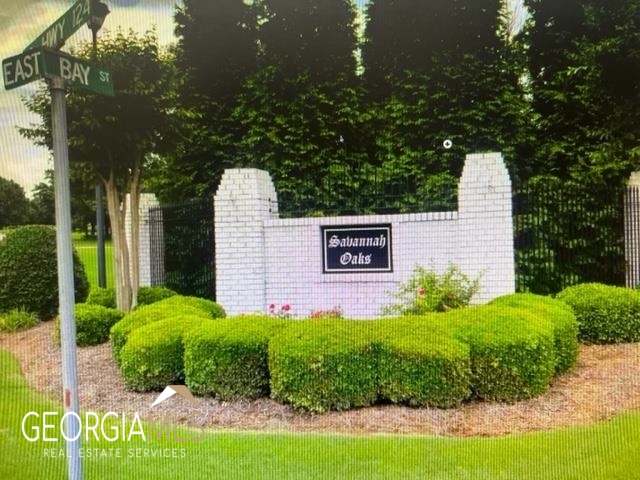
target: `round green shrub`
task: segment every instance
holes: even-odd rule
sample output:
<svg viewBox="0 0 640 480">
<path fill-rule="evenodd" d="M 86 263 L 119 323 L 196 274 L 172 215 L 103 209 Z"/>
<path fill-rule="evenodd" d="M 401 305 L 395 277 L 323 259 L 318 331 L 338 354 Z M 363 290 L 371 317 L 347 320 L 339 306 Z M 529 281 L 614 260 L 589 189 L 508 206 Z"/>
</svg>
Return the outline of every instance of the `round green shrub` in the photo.
<svg viewBox="0 0 640 480">
<path fill-rule="evenodd" d="M 130 333 L 136 329 L 151 323 L 180 315 L 198 316 L 204 318 L 223 318 L 226 314 L 223 308 L 213 302 L 201 298 L 176 295 L 155 303 L 138 308 L 127 314 L 111 328 L 110 337 L 113 357 L 118 364 L 120 363 L 120 351 L 125 344 Z"/>
<path fill-rule="evenodd" d="M 75 304 L 74 313 L 75 313 L 76 333 L 76 344 L 79 346 L 85 346 L 96 345 L 108 341 L 111 327 L 123 317 L 124 313 L 119 310 L 97 305 L 85 303 Z M 54 336 L 58 344 L 60 342 L 60 319 L 59 315 L 56 319 Z"/>
<path fill-rule="evenodd" d="M 582 343 L 593 344 L 608 344 L 640 341 L 640 292 L 630 289 L 593 283 L 570 286 L 558 294 L 556 298 L 565 302 L 569 305 L 575 314 L 578 323 L 579 339 Z"/>
<path fill-rule="evenodd" d="M 519 293 L 500 297 L 489 303 L 493 305 L 520 309 L 520 314 L 532 315 L 538 318 L 543 318 L 551 322 L 553 326 L 554 343 L 556 360 L 556 373 L 560 374 L 572 370 L 577 362 L 578 352 L 578 323 L 572 310 L 565 302 L 548 297 L 527 293 Z"/>
<path fill-rule="evenodd" d="M 177 295 L 177 292 L 165 287 L 161 286 L 144 286 L 139 288 L 137 296 L 137 306 L 149 305 L 170 297 Z"/>
<path fill-rule="evenodd" d="M 380 397 L 394 403 L 405 403 L 412 406 L 429 406 L 445 408 L 459 405 L 471 395 L 470 385 L 471 381 L 470 352 L 469 346 L 449 337 L 415 332 L 411 334 L 392 335 L 378 341 L 378 391 Z"/>
<path fill-rule="evenodd" d="M 544 393 L 548 388 L 556 369 L 556 362 L 553 331 L 553 325 L 545 319 L 524 315 L 518 309 L 495 306 L 484 306 L 452 312 L 446 315 L 453 328 L 453 337 L 469 345 L 471 362 L 471 384 L 473 395 L 478 399 L 511 402 L 526 399 Z"/>
<path fill-rule="evenodd" d="M 295 322 L 269 342 L 269 367 L 271 378 L 271 395 L 274 399 L 290 403 L 296 407 L 311 411 L 341 410 L 370 405 L 376 401 L 378 389 L 377 374 L 377 355 L 374 346 L 367 335 L 363 335 L 361 324 L 339 320 Z"/>
<path fill-rule="evenodd" d="M 87 304 L 100 305 L 104 307 L 113 309 L 117 308 L 116 303 L 116 295 L 115 288 L 111 287 L 105 288 L 99 287 L 91 288 L 91 289 L 87 298 L 86 301 Z"/>
<path fill-rule="evenodd" d="M 247 316 L 207 323 L 185 335 L 185 382 L 193 394 L 210 394 L 222 400 L 232 400 L 240 398 L 253 399 L 269 395 L 270 377 L 268 363 L 268 347 L 270 339 L 287 325 L 288 321 L 264 316 Z"/>
<path fill-rule="evenodd" d="M 199 316 L 179 315 L 138 328 L 132 332 L 121 351 L 121 370 L 125 384 L 129 389 L 140 392 L 164 389 L 167 385 L 184 384 L 184 355 L 183 336 L 189 331 L 199 327 L 208 320 Z"/>
<path fill-rule="evenodd" d="M 0 310 L 7 311 L 18 307 L 37 314 L 40 319 L 47 320 L 54 318 L 58 310 L 58 285 L 55 229 L 49 226 L 32 225 L 17 228 L 7 233 L 5 237 L 0 243 Z M 82 302 L 86 299 L 89 289 L 89 284 L 83 266 L 75 250 L 73 252 L 75 298 L 76 302 Z"/>
</svg>

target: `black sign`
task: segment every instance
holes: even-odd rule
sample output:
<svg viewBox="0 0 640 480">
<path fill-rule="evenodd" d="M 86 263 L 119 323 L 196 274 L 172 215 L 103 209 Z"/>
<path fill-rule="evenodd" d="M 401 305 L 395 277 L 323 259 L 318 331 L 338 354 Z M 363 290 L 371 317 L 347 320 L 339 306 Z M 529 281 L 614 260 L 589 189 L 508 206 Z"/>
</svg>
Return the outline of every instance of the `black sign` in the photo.
<svg viewBox="0 0 640 480">
<path fill-rule="evenodd" d="M 323 269 L 325 273 L 381 272 L 392 272 L 391 237 L 391 225 L 368 225 L 329 227 L 321 227 L 323 240 Z"/>
</svg>

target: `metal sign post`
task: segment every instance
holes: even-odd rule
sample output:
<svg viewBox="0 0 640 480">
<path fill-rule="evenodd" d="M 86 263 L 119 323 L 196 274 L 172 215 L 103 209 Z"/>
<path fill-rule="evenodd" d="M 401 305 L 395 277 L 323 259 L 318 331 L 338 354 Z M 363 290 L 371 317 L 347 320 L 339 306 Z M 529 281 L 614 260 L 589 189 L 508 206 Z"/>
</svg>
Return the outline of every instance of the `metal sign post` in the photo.
<svg viewBox="0 0 640 480">
<path fill-rule="evenodd" d="M 76 329 L 74 313 L 75 296 L 74 289 L 71 212 L 70 203 L 69 168 L 68 153 L 65 84 L 64 79 L 55 77 L 50 80 L 54 167 L 57 256 L 60 326 L 61 332 L 63 399 L 65 413 L 72 412 L 79 414 L 76 362 Z M 78 480 L 82 478 L 82 467 L 80 461 L 80 438 L 66 442 L 69 480 Z M 66 432 L 67 438 L 77 438 L 80 426 L 72 416 L 67 416 Z"/>
</svg>

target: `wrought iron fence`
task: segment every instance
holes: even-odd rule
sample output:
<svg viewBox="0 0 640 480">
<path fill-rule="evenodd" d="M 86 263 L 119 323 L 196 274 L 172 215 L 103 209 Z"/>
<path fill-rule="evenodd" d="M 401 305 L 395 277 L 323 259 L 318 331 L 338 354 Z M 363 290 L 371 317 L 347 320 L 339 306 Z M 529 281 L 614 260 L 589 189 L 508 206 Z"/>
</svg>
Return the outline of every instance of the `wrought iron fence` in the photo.
<svg viewBox="0 0 640 480">
<path fill-rule="evenodd" d="M 516 191 L 514 198 L 514 219 L 517 290 L 543 294 L 556 293 L 570 285 L 587 282 L 599 282 L 614 285 L 625 285 L 624 230 L 624 189 L 562 183 L 556 179 L 547 178 L 531 182 Z"/>
<path fill-rule="evenodd" d="M 215 241 L 213 200 L 196 200 L 182 204 L 157 207 L 150 209 L 150 222 L 152 258 L 159 258 L 159 263 L 151 266 L 153 283 L 160 283 L 182 294 L 211 299 L 215 299 Z"/>
</svg>

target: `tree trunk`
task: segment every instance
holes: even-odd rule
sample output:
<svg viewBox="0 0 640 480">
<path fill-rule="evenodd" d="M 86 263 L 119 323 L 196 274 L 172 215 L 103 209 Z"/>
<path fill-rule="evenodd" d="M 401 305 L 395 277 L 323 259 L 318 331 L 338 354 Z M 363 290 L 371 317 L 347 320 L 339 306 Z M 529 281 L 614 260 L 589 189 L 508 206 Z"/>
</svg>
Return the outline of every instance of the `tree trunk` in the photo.
<svg viewBox="0 0 640 480">
<path fill-rule="evenodd" d="M 113 172 L 111 172 L 108 179 L 104 181 L 107 200 L 107 206 L 111 222 L 111 227 L 113 246 L 113 252 L 116 287 L 116 303 L 118 308 L 125 313 L 131 311 L 132 305 L 132 294 L 128 246 L 126 240 L 125 227 L 126 203 L 121 201 L 116 182 L 114 178 Z"/>
<path fill-rule="evenodd" d="M 131 248 L 130 252 L 131 265 L 131 273 L 130 277 L 131 281 L 131 310 L 137 305 L 137 295 L 139 287 L 139 225 L 140 221 L 139 216 L 140 186 L 141 168 L 137 166 L 133 169 L 130 190 L 131 226 Z"/>
</svg>

